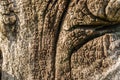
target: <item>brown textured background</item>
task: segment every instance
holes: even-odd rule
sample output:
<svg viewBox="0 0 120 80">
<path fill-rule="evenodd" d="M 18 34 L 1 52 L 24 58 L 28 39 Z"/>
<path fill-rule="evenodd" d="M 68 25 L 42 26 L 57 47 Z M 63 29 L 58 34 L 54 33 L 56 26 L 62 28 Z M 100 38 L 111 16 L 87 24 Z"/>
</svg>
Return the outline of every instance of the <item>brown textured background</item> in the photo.
<svg viewBox="0 0 120 80">
<path fill-rule="evenodd" d="M 2 80 L 120 80 L 119 76 L 120 76 L 119 68 L 120 66 L 120 60 L 119 56 L 120 52 L 120 39 L 119 41 L 120 35 L 120 0 L 0 0 L 0 48 L 1 52 L 0 54 L 1 58 L 2 70 L 1 69 L 2 76 Z"/>
</svg>

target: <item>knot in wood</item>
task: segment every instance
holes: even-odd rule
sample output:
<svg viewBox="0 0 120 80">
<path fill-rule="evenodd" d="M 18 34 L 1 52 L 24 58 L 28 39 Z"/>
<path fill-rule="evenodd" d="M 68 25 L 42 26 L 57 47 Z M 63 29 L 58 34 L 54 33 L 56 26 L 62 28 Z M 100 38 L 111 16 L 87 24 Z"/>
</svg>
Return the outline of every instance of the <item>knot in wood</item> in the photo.
<svg viewBox="0 0 120 80">
<path fill-rule="evenodd" d="M 3 17 L 3 21 L 5 25 L 11 25 L 15 24 L 15 23 L 17 19 L 15 14 L 10 14 L 12 15 L 4 15 Z"/>
<path fill-rule="evenodd" d="M 9 4 L 8 0 L 1 0 L 0 3 L 0 5 L 5 6 Z"/>
</svg>

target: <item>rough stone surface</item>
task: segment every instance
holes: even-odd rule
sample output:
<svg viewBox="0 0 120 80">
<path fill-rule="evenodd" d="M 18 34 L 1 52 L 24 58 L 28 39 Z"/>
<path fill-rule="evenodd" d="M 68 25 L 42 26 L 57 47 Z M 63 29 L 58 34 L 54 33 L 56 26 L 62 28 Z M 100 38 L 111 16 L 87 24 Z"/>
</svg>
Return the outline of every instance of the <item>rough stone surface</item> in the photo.
<svg viewBox="0 0 120 80">
<path fill-rule="evenodd" d="M 2 74 L 1 80 L 120 80 L 120 51 L 120 0 L 0 0 L 0 70 Z"/>
</svg>

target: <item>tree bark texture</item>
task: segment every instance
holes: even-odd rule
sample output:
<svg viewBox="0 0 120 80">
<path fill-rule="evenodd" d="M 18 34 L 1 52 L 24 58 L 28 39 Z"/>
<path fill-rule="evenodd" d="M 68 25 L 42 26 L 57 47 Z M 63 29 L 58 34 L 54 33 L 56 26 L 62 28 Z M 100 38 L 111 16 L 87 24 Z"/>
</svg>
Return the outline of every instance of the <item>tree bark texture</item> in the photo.
<svg viewBox="0 0 120 80">
<path fill-rule="evenodd" d="M 2 76 L 2 80 L 120 80 L 120 49 L 120 1 L 118 0 L 0 0 L 0 58 L 0 62 L 2 65 L 2 71 L 1 69 Z"/>
</svg>

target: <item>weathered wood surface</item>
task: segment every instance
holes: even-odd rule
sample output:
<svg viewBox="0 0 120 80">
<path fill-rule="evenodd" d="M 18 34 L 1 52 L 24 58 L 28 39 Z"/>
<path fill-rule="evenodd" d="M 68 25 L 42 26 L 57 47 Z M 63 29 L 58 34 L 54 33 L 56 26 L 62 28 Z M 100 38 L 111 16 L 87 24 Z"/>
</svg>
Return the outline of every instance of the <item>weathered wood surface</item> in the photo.
<svg viewBox="0 0 120 80">
<path fill-rule="evenodd" d="M 119 41 L 120 35 L 120 0 L 0 0 L 0 45 L 2 69 L 2 80 L 120 80 L 119 75 L 120 77 L 120 60 L 119 56 L 120 52 L 120 39 Z"/>
</svg>

